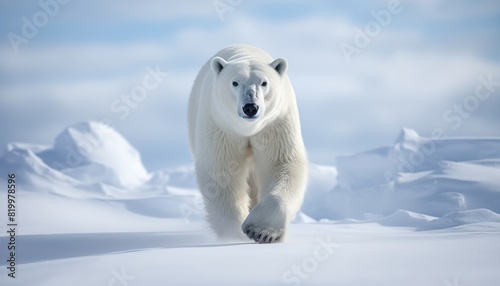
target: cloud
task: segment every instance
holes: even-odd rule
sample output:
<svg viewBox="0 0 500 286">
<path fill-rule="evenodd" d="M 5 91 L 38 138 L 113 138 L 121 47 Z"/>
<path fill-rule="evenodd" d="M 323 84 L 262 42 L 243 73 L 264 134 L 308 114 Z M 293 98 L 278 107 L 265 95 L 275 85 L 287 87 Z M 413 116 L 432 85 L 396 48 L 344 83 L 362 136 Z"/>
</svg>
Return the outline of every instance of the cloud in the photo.
<svg viewBox="0 0 500 286">
<path fill-rule="evenodd" d="M 473 6 L 469 1 L 465 0 L 453 1 L 454 0 L 442 1 L 423 0 L 425 1 L 416 1 L 412 3 L 416 8 L 419 14 L 436 21 L 465 20 L 465 19 L 489 17 L 491 16 L 498 15 L 500 4 L 498 1 L 492 0 L 486 0 L 476 1 Z"/>
<path fill-rule="evenodd" d="M 111 43 L 91 43 L 80 44 L 55 43 L 38 46 L 29 46 L 17 55 L 12 53 L 9 46 L 0 46 L 0 72 L 7 74 L 12 74 L 33 73 L 42 75 L 46 74 L 50 75 L 68 72 L 75 73 L 79 76 L 83 74 L 84 76 L 91 75 L 101 76 L 107 72 L 104 76 L 112 76 L 111 72 L 115 72 L 124 69 L 128 69 L 136 67 L 145 63 L 158 63 L 171 59 L 175 56 L 169 52 L 168 48 L 160 43 L 144 42 L 138 43 L 134 42 L 125 44 Z"/>
<path fill-rule="evenodd" d="M 179 3 L 152 0 L 144 2 L 73 2 L 15 56 L 7 42 L 0 46 L 0 114 L 1 144 L 15 140 L 47 143 L 61 128 L 76 121 L 110 117 L 118 128 L 145 156 L 146 165 L 152 169 L 191 161 L 185 128 L 187 100 L 192 83 L 200 67 L 219 49 L 232 43 L 248 43 L 261 47 L 275 57 L 285 57 L 289 62 L 289 74 L 298 97 L 304 134 L 311 160 L 320 163 L 332 163 L 335 156 L 345 152 L 353 152 L 391 143 L 402 126 L 409 126 L 425 132 L 442 123 L 442 114 L 454 102 L 473 92 L 478 75 L 492 72 L 500 75 L 500 63 L 489 55 L 499 40 L 497 26 L 488 21 L 481 22 L 481 17 L 496 14 L 480 7 L 492 7 L 493 2 L 480 2 L 470 17 L 464 14 L 471 5 L 461 1 L 451 17 L 438 15 L 447 11 L 441 4 L 405 2 L 405 10 L 392 18 L 392 22 L 348 63 L 339 48 L 341 42 L 353 43 L 356 27 L 363 29 L 374 18 L 370 12 L 385 8 L 388 1 L 368 1 L 364 4 L 320 2 L 316 6 L 306 2 L 273 1 L 264 3 L 246 1 L 226 14 L 224 21 L 220 21 L 209 0 L 198 5 L 190 1 Z M 124 93 L 129 93 L 143 79 L 146 66 L 157 66 L 170 76 L 123 120 L 110 109 L 111 102 Z M 461 129 L 462 134 L 496 135 L 490 109 L 484 107 Z M 19 29 L 19 19 L 10 17 L 7 27 Z M 23 5 L 8 8 L 16 9 L 15 15 L 23 15 Z M 459 28 L 467 24 L 471 18 L 475 24 L 465 29 Z M 459 44 L 469 39 L 474 39 L 473 43 Z M 428 12 L 436 17 L 425 18 Z"/>
</svg>

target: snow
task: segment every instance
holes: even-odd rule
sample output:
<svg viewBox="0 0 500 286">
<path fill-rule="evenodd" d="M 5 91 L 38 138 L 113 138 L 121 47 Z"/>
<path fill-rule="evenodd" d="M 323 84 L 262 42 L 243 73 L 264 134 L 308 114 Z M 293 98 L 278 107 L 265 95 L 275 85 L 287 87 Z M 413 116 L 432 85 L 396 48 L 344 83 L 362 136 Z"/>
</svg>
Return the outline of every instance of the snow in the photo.
<svg viewBox="0 0 500 286">
<path fill-rule="evenodd" d="M 44 152 L 40 153 L 40 157 L 48 164 L 53 164 L 65 174 L 84 182 L 102 182 L 111 185 L 123 187 L 133 187 L 143 184 L 148 178 L 148 174 L 141 161 L 139 152 L 132 147 L 122 136 L 105 124 L 90 121 L 92 122 L 83 122 L 66 128 L 55 140 L 54 147 Z"/>
<path fill-rule="evenodd" d="M 69 126 L 56 137 L 52 147 L 28 143 L 9 143 L 0 156 L 0 185 L 6 187 L 5 174 L 15 172 L 17 179 L 17 266 L 15 279 L 8 277 L 6 223 L 0 225 L 0 285 L 333 285 L 495 285 L 500 277 L 500 214 L 500 138 L 424 138 L 412 129 L 404 128 L 393 144 L 368 151 L 339 157 L 335 166 L 309 164 L 309 185 L 302 209 L 291 225 L 288 240 L 283 244 L 259 245 L 249 241 L 218 241 L 204 221 L 203 202 L 197 189 L 193 166 L 179 166 L 148 173 L 141 162 L 140 153 L 122 136 L 106 125 L 90 121 Z M 6 203 L 2 198 L 0 213 L 6 214 Z M 0 196 L 6 197 L 6 189 L 2 186 Z"/>
<path fill-rule="evenodd" d="M 493 138 L 442 138 L 434 139 L 420 137 L 414 130 L 404 129 L 393 145 L 379 148 L 370 151 L 339 157 L 337 161 L 338 184 L 323 202 L 330 211 L 321 215 L 329 219 L 362 218 L 368 213 L 388 215 L 400 209 L 435 216 L 442 216 L 450 212 L 480 208 L 486 208 L 496 212 L 500 212 L 500 171 L 500 140 Z"/>
</svg>

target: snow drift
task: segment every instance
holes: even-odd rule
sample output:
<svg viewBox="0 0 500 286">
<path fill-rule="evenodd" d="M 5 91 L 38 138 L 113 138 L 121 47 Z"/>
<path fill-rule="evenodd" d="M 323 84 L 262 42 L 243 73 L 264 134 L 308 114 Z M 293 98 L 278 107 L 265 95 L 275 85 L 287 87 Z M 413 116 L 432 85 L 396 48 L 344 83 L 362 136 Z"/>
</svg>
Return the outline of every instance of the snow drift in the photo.
<svg viewBox="0 0 500 286">
<path fill-rule="evenodd" d="M 319 205 L 304 205 L 303 210 L 315 218 L 344 219 L 352 218 L 363 219 L 374 215 L 385 216 L 404 210 L 439 217 L 448 213 L 483 208 L 496 212 L 500 212 L 500 154 L 500 138 L 451 138 L 435 140 L 421 137 L 413 130 L 404 128 L 393 145 L 351 155 L 342 156 L 337 159 L 337 185 L 322 200 L 318 200 Z"/>
<path fill-rule="evenodd" d="M 493 214 L 500 212 L 500 138 L 451 138 L 436 140 L 421 137 L 413 130 L 404 128 L 393 145 L 338 158 L 336 167 L 310 164 L 308 190 L 302 209 L 295 222 L 310 222 L 330 220 L 354 220 L 377 221 L 381 224 L 395 226 L 411 226 L 422 230 L 454 226 L 467 220 L 455 220 L 451 223 L 445 223 L 451 214 L 478 209 L 489 210 L 476 212 L 474 222 L 498 220 Z M 29 191 L 35 196 L 41 194 L 55 195 L 60 199 L 76 199 L 104 203 L 111 203 L 120 210 L 154 218 L 176 218 L 192 220 L 203 220 L 203 204 L 196 185 L 193 166 L 181 166 L 148 173 L 142 163 L 139 152 L 128 143 L 118 132 L 103 124 L 90 121 L 69 126 L 56 137 L 53 146 L 18 143 L 9 143 L 0 159 L 0 173 L 15 172 L 24 191 Z"/>
</svg>

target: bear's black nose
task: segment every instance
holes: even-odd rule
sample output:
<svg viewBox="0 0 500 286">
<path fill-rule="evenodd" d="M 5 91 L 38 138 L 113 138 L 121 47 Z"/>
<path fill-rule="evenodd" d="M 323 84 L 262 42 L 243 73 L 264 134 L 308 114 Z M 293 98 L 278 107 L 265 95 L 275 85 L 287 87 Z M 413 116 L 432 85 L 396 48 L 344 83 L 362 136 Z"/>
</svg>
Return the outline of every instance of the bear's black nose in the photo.
<svg viewBox="0 0 500 286">
<path fill-rule="evenodd" d="M 259 107 L 257 104 L 253 103 L 248 103 L 244 105 L 242 109 L 243 109 L 243 113 L 249 117 L 253 117 L 257 114 Z"/>
</svg>

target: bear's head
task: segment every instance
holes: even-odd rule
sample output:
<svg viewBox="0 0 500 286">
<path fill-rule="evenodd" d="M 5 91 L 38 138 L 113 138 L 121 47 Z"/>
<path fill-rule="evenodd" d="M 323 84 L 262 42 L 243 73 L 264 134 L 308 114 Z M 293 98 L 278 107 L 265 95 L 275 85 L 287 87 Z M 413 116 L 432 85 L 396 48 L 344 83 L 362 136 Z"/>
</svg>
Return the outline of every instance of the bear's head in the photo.
<svg viewBox="0 0 500 286">
<path fill-rule="evenodd" d="M 245 136 L 250 136 L 260 131 L 267 124 L 286 111 L 285 102 L 286 104 L 285 92 L 288 79 L 285 80 L 287 65 L 286 59 L 279 58 L 269 63 L 263 62 L 256 60 L 243 60 L 227 61 L 220 57 L 216 56 L 211 61 L 211 67 L 215 78 L 213 94 L 215 98 L 213 108 L 222 124 L 239 134 Z"/>
</svg>

